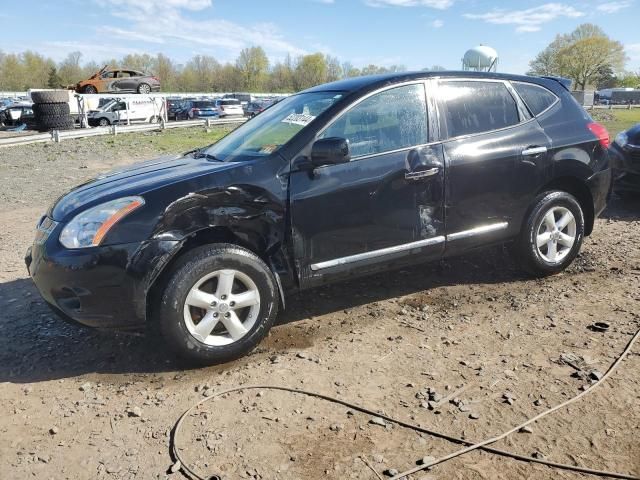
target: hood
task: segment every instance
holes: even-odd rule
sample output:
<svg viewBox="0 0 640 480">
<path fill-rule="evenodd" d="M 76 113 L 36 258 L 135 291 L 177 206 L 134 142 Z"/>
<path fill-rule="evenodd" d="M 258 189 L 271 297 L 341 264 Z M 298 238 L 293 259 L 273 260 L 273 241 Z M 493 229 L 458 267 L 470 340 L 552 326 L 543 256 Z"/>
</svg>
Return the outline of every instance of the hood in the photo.
<svg viewBox="0 0 640 480">
<path fill-rule="evenodd" d="M 175 156 L 164 156 L 103 174 L 88 182 L 76 187 L 58 199 L 47 214 L 56 221 L 63 221 L 87 208 L 113 199 L 133 195 L 143 195 L 150 191 L 188 179 L 207 174 L 232 168 L 239 164 L 212 161 L 204 158 L 195 158 L 190 154 Z"/>
</svg>

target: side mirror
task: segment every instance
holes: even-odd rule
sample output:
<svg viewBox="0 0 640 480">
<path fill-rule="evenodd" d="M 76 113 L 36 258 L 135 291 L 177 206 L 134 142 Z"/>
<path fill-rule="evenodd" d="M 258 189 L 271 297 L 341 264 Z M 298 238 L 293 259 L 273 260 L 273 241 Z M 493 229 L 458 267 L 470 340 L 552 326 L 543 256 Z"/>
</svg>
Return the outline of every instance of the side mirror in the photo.
<svg viewBox="0 0 640 480">
<path fill-rule="evenodd" d="M 348 163 L 350 160 L 350 152 L 348 140 L 340 137 L 330 137 L 316 140 L 312 146 L 311 153 L 311 162 L 314 167 L 318 167 L 326 165 L 331 165 L 344 163 Z"/>
</svg>

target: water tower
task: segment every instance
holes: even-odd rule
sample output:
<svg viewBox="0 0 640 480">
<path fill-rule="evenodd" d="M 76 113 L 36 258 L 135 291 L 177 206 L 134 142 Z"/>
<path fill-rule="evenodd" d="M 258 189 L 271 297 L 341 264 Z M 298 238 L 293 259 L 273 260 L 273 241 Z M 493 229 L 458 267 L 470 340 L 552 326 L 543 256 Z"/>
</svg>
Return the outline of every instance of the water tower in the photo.
<svg viewBox="0 0 640 480">
<path fill-rule="evenodd" d="M 495 49 L 488 46 L 479 45 L 468 50 L 464 55 L 462 62 L 462 70 L 467 71 L 493 72 L 497 71 L 498 55 Z"/>
</svg>

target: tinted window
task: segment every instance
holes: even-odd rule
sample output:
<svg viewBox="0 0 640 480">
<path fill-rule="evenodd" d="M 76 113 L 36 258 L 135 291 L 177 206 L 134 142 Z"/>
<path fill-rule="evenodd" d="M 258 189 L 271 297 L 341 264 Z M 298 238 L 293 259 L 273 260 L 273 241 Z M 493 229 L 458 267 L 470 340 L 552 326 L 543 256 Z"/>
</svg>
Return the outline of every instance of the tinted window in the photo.
<svg viewBox="0 0 640 480">
<path fill-rule="evenodd" d="M 197 108 L 210 108 L 215 106 L 214 102 L 206 101 L 200 101 L 196 102 L 193 102 L 193 106 Z"/>
<path fill-rule="evenodd" d="M 240 105 L 240 101 L 235 99 L 229 99 L 227 100 L 219 100 L 218 102 L 219 104 L 224 106 L 229 105 Z"/>
<path fill-rule="evenodd" d="M 557 97 L 544 87 L 526 83 L 513 82 L 513 86 L 523 100 L 530 111 L 535 117 L 548 108 L 556 101 Z"/>
<path fill-rule="evenodd" d="M 442 83 L 439 88 L 439 101 L 440 109 L 445 119 L 449 138 L 465 135 L 485 132 L 515 125 L 519 123 L 519 116 L 516 102 L 505 85 L 499 82 L 454 81 Z"/>
<path fill-rule="evenodd" d="M 345 138 L 349 140 L 352 158 L 385 152 L 428 143 L 427 118 L 427 111 L 424 86 L 419 84 L 390 89 L 374 95 L 366 99 L 348 111 L 336 120 L 321 136 L 322 138 L 335 137 Z"/>
</svg>

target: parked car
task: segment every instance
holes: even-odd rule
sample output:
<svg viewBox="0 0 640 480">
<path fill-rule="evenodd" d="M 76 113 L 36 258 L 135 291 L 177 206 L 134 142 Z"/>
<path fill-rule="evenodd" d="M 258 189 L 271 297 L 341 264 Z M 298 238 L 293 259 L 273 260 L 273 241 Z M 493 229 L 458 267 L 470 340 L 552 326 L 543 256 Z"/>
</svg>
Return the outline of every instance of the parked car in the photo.
<svg viewBox="0 0 640 480">
<path fill-rule="evenodd" d="M 167 116 L 168 120 L 178 120 L 178 114 L 182 109 L 183 99 L 179 98 L 166 98 L 166 104 Z"/>
<path fill-rule="evenodd" d="M 15 126 L 25 124 L 29 127 L 35 126 L 35 119 L 32 103 L 15 103 L 1 108 L 0 111 L 0 125 L 9 126 Z"/>
<path fill-rule="evenodd" d="M 260 113 L 268 106 L 264 103 L 260 102 L 250 102 L 244 109 L 244 114 L 250 118 L 251 118 Z"/>
<path fill-rule="evenodd" d="M 222 97 L 225 99 L 235 99 L 239 101 L 240 101 L 241 105 L 244 106 L 254 101 L 254 96 L 249 93 L 229 93 L 231 94 L 226 94 Z"/>
<path fill-rule="evenodd" d="M 129 123 L 157 123 L 161 121 L 160 112 L 160 108 L 156 101 L 152 98 L 146 97 L 136 97 L 136 100 L 129 100 L 127 109 L 127 102 L 122 100 L 113 100 L 97 110 L 90 110 L 87 115 L 89 125 L 94 126 L 106 126 L 114 124 Z"/>
<path fill-rule="evenodd" d="M 196 119 L 201 118 L 216 117 L 218 116 L 218 112 L 216 108 L 215 101 L 209 100 L 189 100 L 184 102 L 179 114 L 182 119 Z"/>
<path fill-rule="evenodd" d="M 617 135 L 611 147 L 612 163 L 614 170 L 614 188 L 617 193 L 622 196 L 640 196 L 640 123 L 631 128 Z"/>
<path fill-rule="evenodd" d="M 215 101 L 215 107 L 220 118 L 231 116 L 244 116 L 244 111 L 240 101 L 236 99 L 229 98 L 225 99 L 219 99 Z"/>
<path fill-rule="evenodd" d="M 73 87 L 76 92 L 85 94 L 108 93 L 135 93 L 146 94 L 159 91 L 161 86 L 158 77 L 147 74 L 139 71 L 128 69 L 111 69 L 106 66 L 88 79 L 79 82 Z"/>
<path fill-rule="evenodd" d="M 611 183 L 606 129 L 591 119 L 561 83 L 553 79 L 472 72 L 416 72 L 352 78 L 312 88 L 286 98 L 210 146 L 117 170 L 73 189 L 54 203 L 38 223 L 35 241 L 25 256 L 28 270 L 44 299 L 62 316 L 93 327 L 157 329 L 171 349 L 200 364 L 227 361 L 246 354 L 264 338 L 292 292 L 366 274 L 449 257 L 494 244 L 511 243 L 521 266 L 537 277 L 558 273 L 572 263 L 606 203 Z"/>
</svg>

